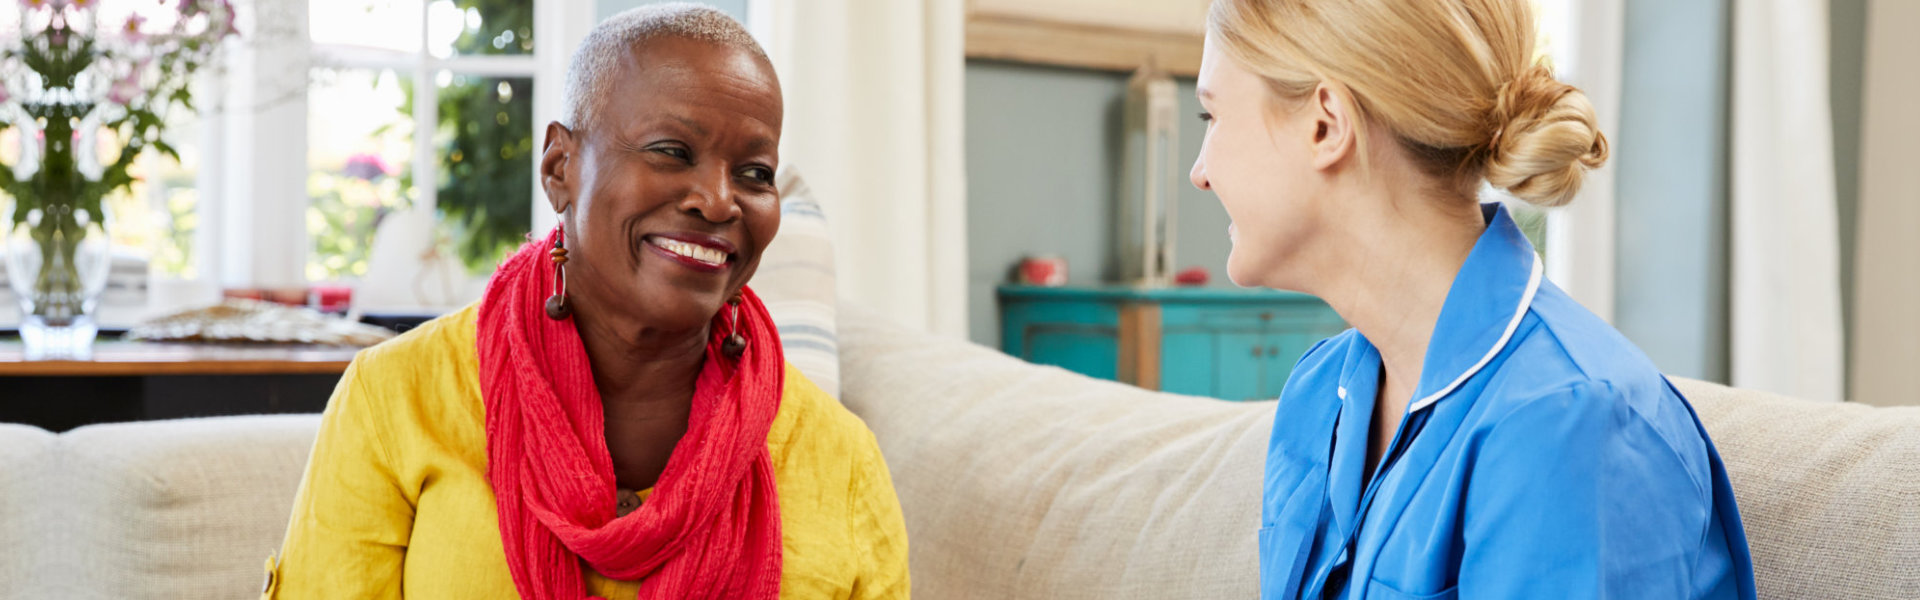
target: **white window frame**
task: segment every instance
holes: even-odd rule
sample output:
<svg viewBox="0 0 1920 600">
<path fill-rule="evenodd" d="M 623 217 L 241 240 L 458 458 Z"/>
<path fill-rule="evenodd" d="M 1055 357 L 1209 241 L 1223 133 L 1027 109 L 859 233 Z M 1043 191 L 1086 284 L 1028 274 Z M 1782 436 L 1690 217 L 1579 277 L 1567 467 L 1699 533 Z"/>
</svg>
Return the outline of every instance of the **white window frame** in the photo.
<svg viewBox="0 0 1920 600">
<path fill-rule="evenodd" d="M 307 88 L 312 68 L 388 69 L 413 78 L 415 134 L 411 165 L 415 180 L 415 206 L 435 210 L 441 172 L 433 136 L 438 115 L 436 75 L 441 72 L 489 77 L 527 77 L 534 80 L 534 147 L 543 147 L 546 123 L 558 119 L 563 100 L 562 81 L 573 50 L 595 23 L 592 1 L 534 0 L 534 47 L 531 55 L 434 57 L 425 47 L 415 52 L 392 52 L 311 42 L 307 20 L 309 3 L 328 0 L 240 0 L 242 42 L 228 46 L 225 68 L 204 77 L 202 89 L 217 90 L 202 121 L 198 203 L 201 224 L 193 250 L 199 275 L 196 281 L 169 282 L 193 291 L 173 294 L 172 302 L 183 305 L 216 300 L 221 288 L 306 288 L 306 265 L 311 246 L 305 227 L 307 205 Z M 535 231 L 543 231 L 554 223 L 535 176 L 529 204 Z M 478 291 L 487 274 L 477 274 L 465 286 Z M 526 157 L 537 171 L 539 151 Z"/>
</svg>

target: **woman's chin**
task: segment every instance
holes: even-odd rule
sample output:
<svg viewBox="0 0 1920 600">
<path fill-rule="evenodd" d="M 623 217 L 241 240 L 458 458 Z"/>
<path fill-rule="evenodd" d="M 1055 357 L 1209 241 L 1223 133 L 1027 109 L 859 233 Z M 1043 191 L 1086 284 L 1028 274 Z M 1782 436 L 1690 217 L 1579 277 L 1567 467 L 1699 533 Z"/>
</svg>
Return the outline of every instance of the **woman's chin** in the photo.
<svg viewBox="0 0 1920 600">
<path fill-rule="evenodd" d="M 1264 286 L 1262 278 L 1256 276 L 1256 271 L 1245 266 L 1246 260 L 1236 252 L 1228 257 L 1226 272 L 1228 279 L 1237 286 L 1244 288 L 1252 288 Z"/>
</svg>

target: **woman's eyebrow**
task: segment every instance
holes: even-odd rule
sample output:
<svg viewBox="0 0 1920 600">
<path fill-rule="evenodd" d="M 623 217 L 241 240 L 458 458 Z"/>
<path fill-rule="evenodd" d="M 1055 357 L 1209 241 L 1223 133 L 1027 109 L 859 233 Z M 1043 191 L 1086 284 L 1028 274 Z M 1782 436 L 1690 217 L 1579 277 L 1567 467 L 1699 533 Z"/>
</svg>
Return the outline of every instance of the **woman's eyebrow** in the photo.
<svg viewBox="0 0 1920 600">
<path fill-rule="evenodd" d="M 671 115 L 671 119 L 690 129 L 693 133 L 700 136 L 704 136 L 708 135 L 708 130 L 700 123 L 688 117 L 681 115 Z"/>
</svg>

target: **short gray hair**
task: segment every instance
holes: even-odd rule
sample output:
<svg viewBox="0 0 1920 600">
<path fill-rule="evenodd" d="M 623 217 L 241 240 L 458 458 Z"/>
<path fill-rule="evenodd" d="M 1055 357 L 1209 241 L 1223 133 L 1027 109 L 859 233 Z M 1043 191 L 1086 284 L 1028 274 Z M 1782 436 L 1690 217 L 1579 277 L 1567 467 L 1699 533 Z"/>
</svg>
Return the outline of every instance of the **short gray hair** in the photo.
<svg viewBox="0 0 1920 600">
<path fill-rule="evenodd" d="M 765 62 L 768 58 L 760 45 L 740 23 L 722 11 L 689 1 L 645 5 L 624 11 L 602 21 L 591 30 L 573 55 L 566 74 L 562 125 L 574 130 L 594 124 L 620 62 L 636 45 L 665 37 L 687 38 L 747 50 Z"/>
</svg>

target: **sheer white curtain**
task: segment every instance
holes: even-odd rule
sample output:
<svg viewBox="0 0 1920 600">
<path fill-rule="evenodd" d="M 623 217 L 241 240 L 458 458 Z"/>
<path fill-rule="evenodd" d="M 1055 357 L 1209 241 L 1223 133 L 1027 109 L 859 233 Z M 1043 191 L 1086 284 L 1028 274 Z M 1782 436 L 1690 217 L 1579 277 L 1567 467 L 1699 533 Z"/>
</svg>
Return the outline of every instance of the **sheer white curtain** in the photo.
<svg viewBox="0 0 1920 600">
<path fill-rule="evenodd" d="M 755 0 L 749 4 L 750 22 L 767 47 L 782 78 L 786 105 L 781 161 L 797 166 L 815 190 L 833 228 L 839 293 L 873 306 L 896 321 L 945 335 L 964 336 L 967 331 L 963 114 L 965 1 L 961 0 Z"/>
<path fill-rule="evenodd" d="M 1547 276 L 1590 311 L 1610 322 L 1614 321 L 1616 257 L 1616 194 L 1614 160 L 1587 174 L 1578 196 L 1571 205 L 1548 214 L 1545 255 Z M 1593 105 L 1602 131 L 1611 140 L 1618 140 L 1621 103 L 1625 0 L 1555 0 L 1541 3 L 1543 27 L 1549 38 L 1549 49 L 1560 77 L 1582 90 Z"/>
<path fill-rule="evenodd" d="M 1920 220 L 1920 152 L 1914 141 L 1920 138 L 1920 111 L 1915 111 L 1915 99 L 1920 97 L 1920 70 L 1915 67 L 1915 57 L 1920 57 L 1920 37 L 1913 33 L 1920 25 L 1920 3 L 1909 0 L 1875 0 L 1869 5 L 1862 131 L 1861 175 L 1857 234 L 1851 391 L 1853 399 L 1879 404 L 1920 404 L 1920 309 Z"/>
<path fill-rule="evenodd" d="M 1730 236 L 1730 361 L 1732 385 L 1814 400 L 1840 401 L 1844 395 L 1838 228 L 1828 78 L 1828 8 L 1826 0 L 1735 0 L 1733 17 Z"/>
</svg>

